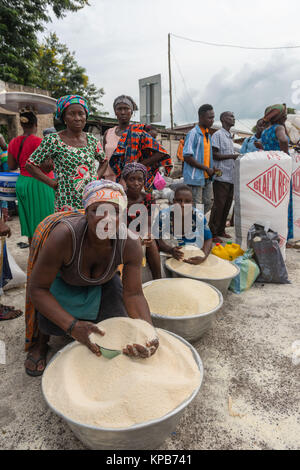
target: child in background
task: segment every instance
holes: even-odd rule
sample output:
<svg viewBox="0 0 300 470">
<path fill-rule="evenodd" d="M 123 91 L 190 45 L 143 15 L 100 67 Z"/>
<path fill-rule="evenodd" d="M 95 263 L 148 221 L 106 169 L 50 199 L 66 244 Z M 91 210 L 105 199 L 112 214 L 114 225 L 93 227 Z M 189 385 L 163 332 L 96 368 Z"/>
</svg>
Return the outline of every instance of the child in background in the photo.
<svg viewBox="0 0 300 470">
<path fill-rule="evenodd" d="M 175 234 L 173 230 L 177 228 L 174 224 L 174 212 L 172 211 L 173 205 L 160 211 L 159 218 L 159 236 L 157 239 L 159 250 L 171 255 L 178 260 L 182 260 L 190 264 L 197 265 L 203 263 L 211 252 L 212 244 L 212 234 L 208 226 L 207 221 L 202 211 L 192 206 L 193 201 L 192 192 L 189 186 L 182 184 L 176 188 L 174 196 L 174 204 L 178 204 L 181 208 L 182 232 L 184 231 L 184 225 L 185 217 L 190 216 L 192 222 L 191 227 L 188 233 Z M 191 244 L 195 245 L 204 252 L 204 257 L 198 256 L 187 259 L 183 259 L 184 255 L 180 249 L 187 244 Z M 169 233 L 165 233 L 164 221 L 170 219 L 170 229 Z M 163 237 L 164 234 L 169 239 L 168 244 Z"/>
</svg>

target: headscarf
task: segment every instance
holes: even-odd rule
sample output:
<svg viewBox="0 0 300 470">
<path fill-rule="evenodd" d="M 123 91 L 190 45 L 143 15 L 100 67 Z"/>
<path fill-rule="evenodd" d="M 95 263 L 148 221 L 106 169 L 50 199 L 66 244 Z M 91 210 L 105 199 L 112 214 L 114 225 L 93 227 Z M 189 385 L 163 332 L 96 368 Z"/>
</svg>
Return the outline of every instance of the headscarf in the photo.
<svg viewBox="0 0 300 470">
<path fill-rule="evenodd" d="M 114 100 L 113 107 L 115 111 L 116 107 L 116 106 L 122 103 L 128 105 L 132 111 L 134 111 L 138 110 L 138 108 L 135 102 L 130 96 L 124 95 L 120 95 Z"/>
<path fill-rule="evenodd" d="M 287 110 L 286 105 L 287 104 L 276 104 L 266 108 L 265 113 L 263 119 L 265 123 L 277 121 L 283 116 L 285 115 Z"/>
<path fill-rule="evenodd" d="M 141 171 L 143 175 L 144 179 L 144 181 L 146 181 L 147 173 L 147 168 L 143 165 L 140 163 L 136 162 L 132 162 L 125 165 L 123 170 L 122 172 L 122 176 L 124 180 L 126 180 L 128 176 L 132 173 L 139 171 Z"/>
<path fill-rule="evenodd" d="M 87 118 L 89 114 L 89 110 L 88 105 L 86 99 L 78 95 L 67 95 L 58 99 L 56 105 L 57 106 L 56 113 L 56 118 L 62 120 L 62 115 L 66 108 L 72 104 L 78 104 L 82 105 L 85 110 L 87 116 Z"/>
<path fill-rule="evenodd" d="M 95 180 L 89 183 L 85 188 L 83 192 L 83 206 L 85 210 L 92 204 L 96 202 L 108 202 L 118 204 L 123 211 L 127 206 L 127 197 L 125 192 L 123 186 L 117 183 L 102 179 L 100 180 Z"/>
</svg>

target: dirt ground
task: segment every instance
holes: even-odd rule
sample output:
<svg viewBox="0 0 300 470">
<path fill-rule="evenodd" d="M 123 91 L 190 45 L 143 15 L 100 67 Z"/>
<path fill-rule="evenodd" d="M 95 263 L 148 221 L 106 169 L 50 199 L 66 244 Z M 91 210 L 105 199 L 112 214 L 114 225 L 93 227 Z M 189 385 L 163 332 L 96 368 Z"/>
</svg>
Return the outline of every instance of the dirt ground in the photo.
<svg viewBox="0 0 300 470">
<path fill-rule="evenodd" d="M 229 294 L 222 309 L 218 314 L 213 326 L 195 346 L 204 364 L 204 381 L 199 394 L 185 412 L 180 424 L 160 448 L 168 450 L 217 449 L 300 449 L 300 423 L 299 419 L 300 395 L 300 365 L 296 365 L 292 344 L 300 339 L 299 291 L 300 287 L 300 250 L 287 250 L 287 265 L 291 285 L 257 285 L 242 295 Z M 0 339 L 6 344 L 6 364 L 0 364 L 0 449 L 80 449 L 84 448 L 64 422 L 50 411 L 43 399 L 41 391 L 41 378 L 32 378 L 25 374 L 23 364 L 25 359 L 24 344 L 24 316 L 14 320 L 0 323 Z M 28 249 L 18 249 L 16 244 L 20 239 L 19 222 L 16 217 L 10 225 L 14 234 L 7 243 L 20 267 L 26 271 Z M 1 299 L 2 303 L 24 309 L 25 288 L 19 288 L 7 291 Z M 49 357 L 66 344 L 66 340 L 51 338 Z"/>
</svg>

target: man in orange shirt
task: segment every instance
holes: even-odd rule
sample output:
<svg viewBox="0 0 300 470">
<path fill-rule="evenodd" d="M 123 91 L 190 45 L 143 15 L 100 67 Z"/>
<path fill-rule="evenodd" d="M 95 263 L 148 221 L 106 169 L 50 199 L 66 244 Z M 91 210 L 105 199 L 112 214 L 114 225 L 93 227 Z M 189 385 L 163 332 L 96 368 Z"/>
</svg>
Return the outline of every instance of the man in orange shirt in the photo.
<svg viewBox="0 0 300 470">
<path fill-rule="evenodd" d="M 213 165 L 213 158 L 211 142 L 211 137 L 209 131 L 214 121 L 214 111 L 212 105 L 206 104 L 200 107 L 198 111 L 199 122 L 186 136 L 183 150 L 184 164 L 183 176 L 184 178 L 184 183 L 191 187 L 193 198 L 193 205 L 200 204 L 204 204 L 204 214 L 210 210 L 212 203 L 212 190 L 211 179 L 215 172 Z"/>
</svg>

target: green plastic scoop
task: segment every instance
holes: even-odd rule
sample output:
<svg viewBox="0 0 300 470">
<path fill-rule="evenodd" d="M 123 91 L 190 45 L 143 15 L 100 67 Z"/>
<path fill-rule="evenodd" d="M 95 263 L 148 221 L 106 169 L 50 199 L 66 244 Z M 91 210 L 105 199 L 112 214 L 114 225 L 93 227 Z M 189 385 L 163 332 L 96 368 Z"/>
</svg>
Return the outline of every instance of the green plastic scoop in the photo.
<svg viewBox="0 0 300 470">
<path fill-rule="evenodd" d="M 99 345 L 98 345 L 100 349 L 102 356 L 108 359 L 112 359 L 117 356 L 123 353 L 119 350 L 108 349 L 103 347 Z"/>
</svg>

